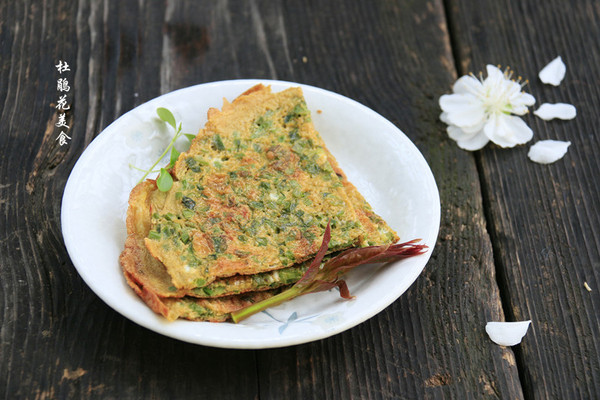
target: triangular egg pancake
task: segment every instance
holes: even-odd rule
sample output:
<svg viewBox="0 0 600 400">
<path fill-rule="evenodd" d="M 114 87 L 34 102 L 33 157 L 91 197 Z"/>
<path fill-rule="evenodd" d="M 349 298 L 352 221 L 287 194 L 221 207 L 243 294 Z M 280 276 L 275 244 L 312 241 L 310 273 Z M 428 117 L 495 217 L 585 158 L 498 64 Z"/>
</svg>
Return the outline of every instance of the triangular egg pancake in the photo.
<svg viewBox="0 0 600 400">
<path fill-rule="evenodd" d="M 176 287 L 191 288 L 205 285 L 218 278 L 241 274 L 252 274 L 282 268 L 311 258 L 316 252 L 328 221 L 332 226 L 330 252 L 358 245 L 362 233 L 360 223 L 342 183 L 329 162 L 329 155 L 313 125 L 300 88 L 293 88 L 274 94 L 268 87 L 261 87 L 224 105 L 222 111 L 210 110 L 207 124 L 192 143 L 188 152 L 181 154 L 174 168 L 175 181 L 172 189 L 165 193 L 155 190 L 150 197 L 152 212 L 151 230 L 145 242 L 152 255 L 164 264 Z"/>
<path fill-rule="evenodd" d="M 194 140 L 189 150 L 181 155 L 172 171 L 174 185 L 167 193 L 157 190 L 155 181 L 148 180 L 137 185 L 130 196 L 127 220 L 128 237 L 120 261 L 127 281 L 152 309 L 170 319 L 177 318 L 218 321 L 226 320 L 229 313 L 245 304 L 274 295 L 272 289 L 298 281 L 318 249 L 327 223 L 331 223 L 330 253 L 348 248 L 395 243 L 398 239 L 396 233 L 379 217 L 347 178 L 313 126 L 300 88 L 293 88 L 274 94 L 269 88 L 258 84 L 230 103 L 225 100 L 223 110 L 210 109 L 207 123 Z"/>
</svg>

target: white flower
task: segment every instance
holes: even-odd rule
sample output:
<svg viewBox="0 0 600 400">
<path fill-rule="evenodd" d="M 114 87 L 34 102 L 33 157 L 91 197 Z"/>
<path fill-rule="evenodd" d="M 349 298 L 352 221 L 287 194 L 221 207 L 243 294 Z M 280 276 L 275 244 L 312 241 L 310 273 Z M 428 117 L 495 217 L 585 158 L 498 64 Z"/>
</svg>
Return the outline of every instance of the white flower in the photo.
<svg viewBox="0 0 600 400">
<path fill-rule="evenodd" d="M 564 78 L 566 71 L 566 66 L 562 60 L 561 56 L 558 56 L 548 64 L 540 71 L 538 75 L 541 81 L 546 84 L 550 84 L 554 86 L 558 86 Z"/>
<path fill-rule="evenodd" d="M 572 119 L 576 117 L 576 109 L 573 105 L 564 103 L 543 103 L 538 109 L 533 112 L 533 114 L 544 120 L 551 120 L 557 118 L 564 120 L 568 120 Z"/>
<path fill-rule="evenodd" d="M 532 321 L 528 320 L 529 321 L 507 322 L 487 322 L 485 329 L 491 340 L 497 344 L 505 346 L 513 346 L 520 343 L 522 339 L 525 335 Z"/>
<path fill-rule="evenodd" d="M 439 118 L 448 125 L 447 132 L 452 139 L 457 141 L 458 146 L 469 151 L 478 150 L 485 146 L 490 140 L 502 147 L 511 147 L 528 142 L 533 137 L 533 132 L 520 118 L 513 115 L 525 115 L 528 111 L 528 107 L 535 103 L 535 98 L 529 94 L 522 91 L 522 85 L 518 82 L 511 80 L 511 74 L 502 72 L 498 67 L 487 65 L 488 76 L 485 80 L 469 75 L 459 78 L 453 86 L 453 94 L 441 96 L 439 102 L 443 112 Z"/>
<path fill-rule="evenodd" d="M 565 141 L 547 140 L 543 140 L 534 144 L 530 149 L 527 156 L 533 161 L 542 164 L 550 164 L 562 158 L 566 154 L 571 142 Z"/>
</svg>

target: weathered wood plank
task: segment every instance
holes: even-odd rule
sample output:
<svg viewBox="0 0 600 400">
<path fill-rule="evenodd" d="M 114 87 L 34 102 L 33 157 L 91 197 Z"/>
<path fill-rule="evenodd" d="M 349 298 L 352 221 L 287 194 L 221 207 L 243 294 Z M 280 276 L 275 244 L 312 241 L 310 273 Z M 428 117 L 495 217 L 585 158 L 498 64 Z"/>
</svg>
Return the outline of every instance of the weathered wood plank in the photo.
<svg viewBox="0 0 600 400">
<path fill-rule="evenodd" d="M 600 335 L 599 293 L 600 281 L 600 190 L 597 177 L 600 166 L 598 157 L 600 116 L 598 112 L 600 47 L 597 40 L 600 36 L 600 3 L 589 1 L 562 2 L 548 0 L 541 8 L 539 2 L 482 1 L 474 8 L 470 2 L 452 0 L 450 9 L 462 73 L 484 69 L 486 63 L 509 65 L 519 74 L 531 81 L 525 89 L 537 98 L 536 107 L 543 102 L 564 102 L 574 104 L 579 112 L 574 121 L 543 121 L 530 114 L 524 118 L 536 134 L 530 144 L 511 150 L 490 146 L 478 154 L 499 278 L 508 312 L 507 318 L 516 320 L 533 319 L 533 325 L 524 341 L 517 349 L 526 398 L 595 398 L 600 392 L 600 347 L 597 339 Z M 567 140 L 573 142 L 565 158 L 554 164 L 545 166 L 531 163 L 526 156 L 529 145 L 541 139 Z M 559 87 L 543 85 L 537 77 L 538 71 L 557 55 L 561 55 L 567 66 L 567 75 Z M 585 281 L 593 289 L 590 293 L 584 286 Z"/>
<path fill-rule="evenodd" d="M 0 110 L 3 122 L 0 126 L 0 206 L 3 222 L 0 226 L 1 347 L 0 376 L 7 377 L 0 393 L 7 398 L 64 398 L 68 397 L 125 398 L 415 398 L 522 397 L 512 351 L 489 343 L 483 329 L 486 320 L 503 318 L 496 282 L 490 241 L 487 235 L 474 157 L 459 150 L 444 136 L 436 98 L 456 78 L 441 1 L 329 2 L 269 2 L 265 1 L 177 2 L 132 1 L 72 2 L 55 0 L 40 4 L 36 2 L 0 2 Z M 189 345 L 154 334 L 127 321 L 102 303 L 78 277 L 61 242 L 59 218 L 62 190 L 75 161 L 94 136 L 125 111 L 164 92 L 197 83 L 238 77 L 290 79 L 330 89 L 361 101 L 394 122 L 412 138 L 428 159 L 438 180 L 442 199 L 442 229 L 436 251 L 424 274 L 400 300 L 373 319 L 348 332 L 326 340 L 290 348 L 259 351 L 228 351 Z M 71 144 L 61 147 L 56 143 L 56 74 L 53 65 L 60 59 L 71 62 L 72 72 Z"/>
<path fill-rule="evenodd" d="M 24 2 L 0 2 L 1 101 L 2 123 L 0 127 L 0 213 L 2 220 L 0 224 L 0 288 L 0 396 L 4 398 L 185 398 L 254 398 L 258 390 L 254 354 L 191 345 L 157 335 L 128 321 L 102 303 L 80 279 L 68 258 L 60 234 L 60 201 L 67 177 L 78 157 L 94 136 L 120 115 L 140 103 L 161 94 L 161 65 L 172 60 L 161 60 L 165 14 L 164 4 L 156 2 L 82 2 L 51 1 L 43 3 Z M 54 66 L 60 59 L 70 63 L 68 103 L 72 106 L 67 118 L 71 142 L 62 147 L 57 143 L 56 110 L 58 73 Z M 236 385 L 230 385 L 230 376 L 236 376 Z"/>
<path fill-rule="evenodd" d="M 283 15 L 291 60 L 307 60 L 295 66 L 294 75 L 297 80 L 334 90 L 363 102 L 394 122 L 410 136 L 424 153 L 432 167 L 441 191 L 443 222 L 438 246 L 432 260 L 415 285 L 392 306 L 376 317 L 346 333 L 309 345 L 259 352 L 261 398 L 424 398 L 463 398 L 474 397 L 521 398 L 521 389 L 512 352 L 492 344 L 483 331 L 486 320 L 502 318 L 502 311 L 494 274 L 491 245 L 485 229 L 477 174 L 474 160 L 460 151 L 442 134 L 443 128 L 438 119 L 437 97 L 456 78 L 446 30 L 441 2 L 389 2 L 380 3 L 346 3 L 342 9 L 331 3 L 305 3 L 294 7 L 286 3 Z M 270 34 L 274 43 L 269 47 L 276 47 L 278 39 Z"/>
</svg>

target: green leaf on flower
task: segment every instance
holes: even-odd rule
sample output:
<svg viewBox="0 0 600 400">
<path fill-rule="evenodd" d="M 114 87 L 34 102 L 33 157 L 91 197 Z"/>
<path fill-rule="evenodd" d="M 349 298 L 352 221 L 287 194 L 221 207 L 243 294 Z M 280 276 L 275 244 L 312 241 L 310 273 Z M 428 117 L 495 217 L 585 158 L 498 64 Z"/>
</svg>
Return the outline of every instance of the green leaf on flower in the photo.
<svg viewBox="0 0 600 400">
<path fill-rule="evenodd" d="M 187 139 L 191 142 L 192 141 L 196 138 L 196 135 L 186 133 L 183 135 L 185 135 Z"/>
</svg>

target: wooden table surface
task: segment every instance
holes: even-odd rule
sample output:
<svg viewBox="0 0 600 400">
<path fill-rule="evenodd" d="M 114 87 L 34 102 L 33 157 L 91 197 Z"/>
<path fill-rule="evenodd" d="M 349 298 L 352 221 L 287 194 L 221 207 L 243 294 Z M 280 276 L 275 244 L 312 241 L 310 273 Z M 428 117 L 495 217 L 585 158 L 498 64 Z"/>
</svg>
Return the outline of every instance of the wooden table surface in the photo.
<svg viewBox="0 0 600 400">
<path fill-rule="evenodd" d="M 4 1 L 0 1 L 0 394 L 7 399 L 99 398 L 104 399 L 415 399 L 419 398 L 582 399 L 600 398 L 600 161 L 600 3 L 592 0 L 538 0 L 226 1 Z M 263 350 L 227 350 L 188 344 L 156 334 L 129 321 L 101 301 L 79 277 L 66 251 L 61 234 L 60 207 L 65 183 L 74 164 L 96 135 L 122 114 L 163 93 L 200 83 L 237 78 L 281 79 L 318 86 L 355 99 L 386 117 L 409 136 L 430 163 L 440 191 L 442 219 L 438 241 L 429 264 L 408 291 L 380 314 L 350 330 L 327 339 L 286 348 Z M 490 145 L 478 152 L 463 151 L 447 136 L 437 100 L 464 73 L 484 71 L 486 64 L 509 66 L 530 83 L 525 88 L 541 102 L 564 102 L 576 105 L 578 116 L 572 121 L 544 121 L 530 114 L 523 118 L 535 132 L 533 142 L 509 150 Z M 487 320 L 533 320 L 521 345 L 503 348 L 489 341 L 484 329 Z M 572 144 L 565 158 L 551 165 L 535 164 L 526 157 L 530 144 L 540 139 L 569 140 Z M 57 69 L 59 59 L 70 64 L 67 120 L 69 141 L 59 145 Z M 542 84 L 536 73 L 559 54 L 567 65 L 567 75 L 559 88 Z"/>
</svg>

